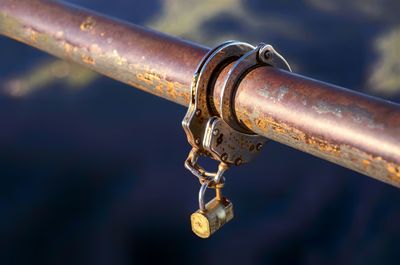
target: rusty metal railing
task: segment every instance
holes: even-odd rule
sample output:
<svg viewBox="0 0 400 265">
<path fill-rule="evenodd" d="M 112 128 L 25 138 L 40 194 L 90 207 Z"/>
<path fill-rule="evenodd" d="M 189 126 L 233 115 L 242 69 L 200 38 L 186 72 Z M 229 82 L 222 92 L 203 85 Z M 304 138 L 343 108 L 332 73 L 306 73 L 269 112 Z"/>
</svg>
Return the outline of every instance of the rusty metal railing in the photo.
<svg viewBox="0 0 400 265">
<path fill-rule="evenodd" d="M 313 155 L 359 172 L 400 188 L 400 105 L 281 70 L 268 67 L 260 67 L 249 73 L 240 83 L 235 98 L 235 109 L 238 119 L 255 133 Z M 185 106 L 188 105 L 192 77 L 197 65 L 209 48 L 107 17 L 65 3 L 47 0 L 0 0 L 0 34 L 4 35 L 40 49 L 61 58 L 81 64 L 100 73 L 135 87 Z M 213 92 L 215 106 L 219 107 L 221 84 L 232 64 L 226 67 L 218 77 Z"/>
</svg>

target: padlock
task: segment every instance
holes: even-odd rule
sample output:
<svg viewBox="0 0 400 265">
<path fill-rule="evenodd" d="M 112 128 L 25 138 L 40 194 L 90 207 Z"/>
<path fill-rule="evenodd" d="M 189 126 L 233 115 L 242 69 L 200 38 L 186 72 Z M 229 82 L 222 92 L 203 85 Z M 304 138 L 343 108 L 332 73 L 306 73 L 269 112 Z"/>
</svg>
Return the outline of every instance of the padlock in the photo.
<svg viewBox="0 0 400 265">
<path fill-rule="evenodd" d="M 216 197 L 209 202 L 205 205 L 204 200 L 204 195 L 206 188 L 207 190 L 208 183 L 202 184 L 199 194 L 199 203 L 200 209 L 191 215 L 191 221 L 192 231 L 198 236 L 202 238 L 207 238 L 209 237 L 226 223 L 233 219 L 234 216 L 233 211 L 233 204 L 226 198 L 222 196 L 221 187 L 216 186 Z"/>
</svg>

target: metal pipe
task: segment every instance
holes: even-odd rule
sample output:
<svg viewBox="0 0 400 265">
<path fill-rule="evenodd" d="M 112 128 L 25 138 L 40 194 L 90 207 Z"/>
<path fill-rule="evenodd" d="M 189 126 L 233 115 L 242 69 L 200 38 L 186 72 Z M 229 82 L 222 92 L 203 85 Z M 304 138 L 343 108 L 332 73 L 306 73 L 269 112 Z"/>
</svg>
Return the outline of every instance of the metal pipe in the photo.
<svg viewBox="0 0 400 265">
<path fill-rule="evenodd" d="M 188 105 L 189 99 L 189 92 L 188 88 L 197 64 L 208 50 L 207 48 L 145 28 L 100 15 L 95 13 L 63 2 L 47 0 L 0 0 L 0 33 L 61 58 L 80 64 L 112 78 L 161 97 L 165 98 L 183 105 Z"/>
<path fill-rule="evenodd" d="M 250 72 L 239 84 L 235 99 L 235 109 L 238 119 L 255 133 L 359 172 L 400 188 L 400 105 L 270 67 L 260 67 Z M 148 92 L 185 106 L 188 105 L 192 75 L 197 65 L 208 50 L 208 48 L 147 29 L 110 18 L 65 3 L 47 0 L 0 0 L 0 33 L 40 49 L 61 58 L 84 65 L 98 72 Z M 232 64 L 228 65 L 219 76 L 214 87 L 214 104 L 219 105 L 221 84 Z"/>
</svg>

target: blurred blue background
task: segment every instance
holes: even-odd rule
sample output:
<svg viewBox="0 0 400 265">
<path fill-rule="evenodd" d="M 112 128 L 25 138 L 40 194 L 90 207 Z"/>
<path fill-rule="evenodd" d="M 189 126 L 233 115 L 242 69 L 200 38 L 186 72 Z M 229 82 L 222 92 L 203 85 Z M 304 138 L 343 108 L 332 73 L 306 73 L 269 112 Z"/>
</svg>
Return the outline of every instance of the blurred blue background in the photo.
<svg viewBox="0 0 400 265">
<path fill-rule="evenodd" d="M 197 207 L 198 182 L 182 166 L 190 148 L 180 124 L 186 110 L 182 107 L 147 94 L 69 63 L 59 61 L 39 51 L 6 38 L 0 37 L 0 180 L 0 264 L 364 264 L 398 264 L 400 259 L 400 190 L 277 143 L 270 143 L 255 162 L 228 172 L 225 193 L 234 202 L 236 218 L 208 240 L 198 239 L 190 230 L 189 216 Z M 257 43 L 262 41 L 275 45 L 287 58 L 298 73 L 360 91 L 400 102 L 400 2 L 396 0 L 338 0 L 269 1 L 255 0 L 154 1 L 124 0 L 70 0 L 70 2 L 113 16 L 211 46 L 227 39 L 237 39 Z"/>
</svg>

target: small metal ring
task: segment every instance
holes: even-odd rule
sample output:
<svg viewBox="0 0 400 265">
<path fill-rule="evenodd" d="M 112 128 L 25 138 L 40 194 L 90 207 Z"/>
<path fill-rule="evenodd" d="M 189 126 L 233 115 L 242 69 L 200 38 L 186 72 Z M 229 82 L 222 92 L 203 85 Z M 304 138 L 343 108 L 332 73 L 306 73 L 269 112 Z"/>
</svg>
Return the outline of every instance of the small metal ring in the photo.
<svg viewBox="0 0 400 265">
<path fill-rule="evenodd" d="M 192 174 L 198 178 L 200 182 L 204 180 L 212 180 L 216 178 L 217 174 L 218 173 L 214 173 L 206 171 L 203 167 L 198 164 L 198 163 L 191 160 L 190 155 L 185 161 L 184 166 L 185 164 L 185 168 L 189 170 Z"/>
<path fill-rule="evenodd" d="M 201 166 L 197 163 L 198 158 L 199 156 L 198 149 L 194 148 L 193 147 L 185 161 L 185 168 L 189 170 L 192 174 L 198 178 L 201 184 L 205 182 L 212 182 L 216 184 L 218 184 L 225 181 L 223 176 L 224 172 L 228 170 L 229 166 L 223 162 L 220 163 L 218 167 L 218 171 L 216 173 L 207 171 Z"/>
<path fill-rule="evenodd" d="M 220 114 L 223 120 L 232 128 L 240 132 L 247 134 L 254 134 L 244 125 L 240 123 L 236 116 L 234 105 L 234 101 L 236 94 L 237 87 L 245 75 L 252 70 L 258 67 L 268 65 L 275 67 L 285 68 L 291 72 L 291 69 L 284 57 L 277 53 L 272 46 L 261 43 L 256 48 L 242 56 L 233 66 L 230 70 L 224 82 L 221 94 Z"/>
<path fill-rule="evenodd" d="M 229 167 L 226 163 L 222 162 L 221 161 L 218 167 L 218 170 L 213 180 L 216 184 L 219 184 L 220 183 L 222 178 L 223 178 L 223 174 L 229 169 Z"/>
</svg>

